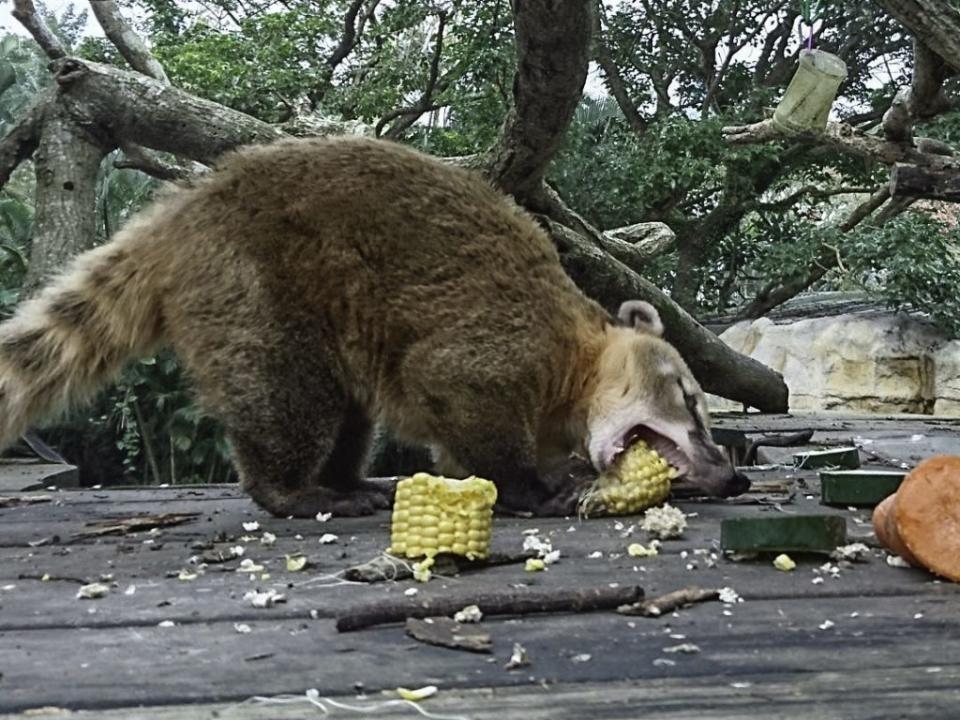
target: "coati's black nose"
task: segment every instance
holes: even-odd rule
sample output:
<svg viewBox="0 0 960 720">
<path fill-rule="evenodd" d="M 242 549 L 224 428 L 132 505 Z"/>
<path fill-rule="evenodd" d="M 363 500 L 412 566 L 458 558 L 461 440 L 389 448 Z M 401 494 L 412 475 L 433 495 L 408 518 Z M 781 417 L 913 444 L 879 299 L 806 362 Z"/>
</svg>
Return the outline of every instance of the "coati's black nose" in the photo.
<svg viewBox="0 0 960 720">
<path fill-rule="evenodd" d="M 740 495 L 748 491 L 751 486 L 751 480 L 744 474 L 736 471 L 725 487 L 724 497 L 732 497 Z"/>
</svg>

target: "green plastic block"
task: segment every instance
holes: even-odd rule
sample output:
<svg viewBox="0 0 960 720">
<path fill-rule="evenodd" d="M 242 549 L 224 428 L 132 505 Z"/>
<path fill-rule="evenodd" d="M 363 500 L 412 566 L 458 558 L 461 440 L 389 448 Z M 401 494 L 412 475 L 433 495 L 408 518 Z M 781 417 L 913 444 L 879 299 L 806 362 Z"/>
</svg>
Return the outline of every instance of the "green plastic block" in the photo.
<svg viewBox="0 0 960 720">
<path fill-rule="evenodd" d="M 859 450 L 855 447 L 844 447 L 815 451 L 811 451 L 794 454 L 794 462 L 796 469 L 843 468 L 852 470 L 860 468 L 860 459 Z"/>
<path fill-rule="evenodd" d="M 721 521 L 721 546 L 723 550 L 741 552 L 831 552 L 838 546 L 846 544 L 846 521 L 844 517 L 835 515 L 784 515 L 773 517 L 758 517 L 734 518 Z"/>
<path fill-rule="evenodd" d="M 864 507 L 873 507 L 890 495 L 896 492 L 908 471 L 889 470 L 861 469 L 845 471 L 827 470 L 820 472 L 821 488 L 821 503 L 825 505 Z"/>
</svg>

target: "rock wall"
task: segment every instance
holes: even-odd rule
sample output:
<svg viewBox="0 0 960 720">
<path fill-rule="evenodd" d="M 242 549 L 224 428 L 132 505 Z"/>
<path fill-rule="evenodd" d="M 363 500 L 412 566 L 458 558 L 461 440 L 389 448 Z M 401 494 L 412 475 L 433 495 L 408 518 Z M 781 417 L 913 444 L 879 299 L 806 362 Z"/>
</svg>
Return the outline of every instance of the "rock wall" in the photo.
<svg viewBox="0 0 960 720">
<path fill-rule="evenodd" d="M 824 317 L 817 317 L 779 322 L 765 318 L 733 324 L 720 335 L 727 344 L 781 372 L 790 390 L 790 410 L 827 410 L 866 413 L 918 413 L 960 416 L 960 341 L 947 338 L 924 318 L 904 313 L 871 310 Z M 713 403 L 718 409 L 731 407 L 724 400 Z"/>
</svg>

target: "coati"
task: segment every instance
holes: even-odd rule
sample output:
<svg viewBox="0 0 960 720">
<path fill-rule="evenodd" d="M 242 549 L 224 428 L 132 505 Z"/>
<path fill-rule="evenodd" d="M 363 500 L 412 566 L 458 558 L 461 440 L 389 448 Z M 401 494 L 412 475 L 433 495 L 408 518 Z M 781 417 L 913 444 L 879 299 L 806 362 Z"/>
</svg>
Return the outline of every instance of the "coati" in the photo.
<svg viewBox="0 0 960 720">
<path fill-rule="evenodd" d="M 131 360 L 171 346 L 188 370 L 204 408 L 224 424 L 244 490 L 265 509 L 277 516 L 368 513 L 389 504 L 389 498 L 363 477 L 372 431 L 380 421 L 401 438 L 435 447 L 438 471 L 455 476 L 471 473 L 496 481 L 502 506 L 542 514 L 569 513 L 576 505 L 576 487 L 550 487 L 540 472 L 555 459 L 579 450 L 600 470 L 610 463 L 629 434 L 643 433 L 700 488 L 717 495 L 737 494 L 746 487 L 709 435 L 705 397 L 677 351 L 660 338 L 661 323 L 652 305 L 625 302 L 618 323 L 579 290 L 563 270 L 553 244 L 533 219 L 477 175 L 400 145 L 377 139 L 291 139 L 239 150 L 189 187 L 168 191 L 104 245 L 79 256 L 63 274 L 0 327 L 0 445 L 7 445 L 32 424 L 87 399 Z"/>
</svg>

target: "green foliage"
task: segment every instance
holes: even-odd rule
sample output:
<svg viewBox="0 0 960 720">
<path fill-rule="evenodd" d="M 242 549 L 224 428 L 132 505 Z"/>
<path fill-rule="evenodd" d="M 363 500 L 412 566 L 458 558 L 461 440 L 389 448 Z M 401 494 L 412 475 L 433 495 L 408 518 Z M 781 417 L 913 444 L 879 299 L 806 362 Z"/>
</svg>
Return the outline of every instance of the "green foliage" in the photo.
<svg viewBox="0 0 960 720">
<path fill-rule="evenodd" d="M 910 308 L 928 313 L 935 323 L 953 337 L 960 337 L 960 229 L 955 225 L 951 228 L 924 213 L 910 212 L 892 220 L 879 229 L 867 228 L 859 229 L 841 238 L 847 277 L 855 278 L 889 306 L 895 308 Z"/>
<path fill-rule="evenodd" d="M 116 428 L 116 446 L 122 454 L 124 468 L 133 476 L 146 478 L 156 483 L 226 482 L 234 476 L 229 461 L 229 450 L 220 426 L 199 411 L 192 397 L 189 383 L 172 353 L 165 352 L 127 368 L 109 398 L 109 423 Z"/>
</svg>

